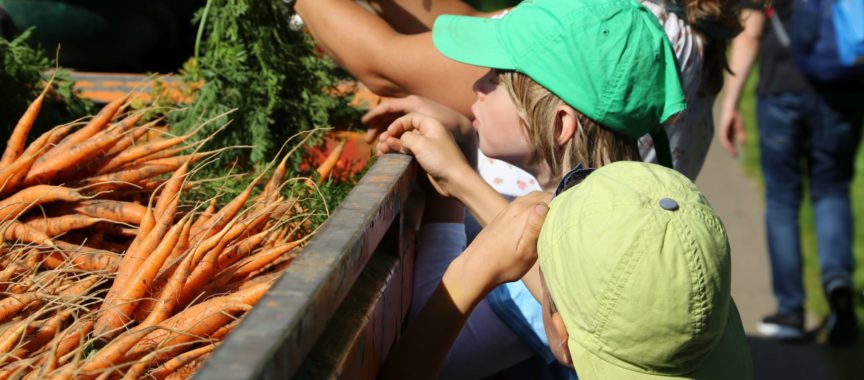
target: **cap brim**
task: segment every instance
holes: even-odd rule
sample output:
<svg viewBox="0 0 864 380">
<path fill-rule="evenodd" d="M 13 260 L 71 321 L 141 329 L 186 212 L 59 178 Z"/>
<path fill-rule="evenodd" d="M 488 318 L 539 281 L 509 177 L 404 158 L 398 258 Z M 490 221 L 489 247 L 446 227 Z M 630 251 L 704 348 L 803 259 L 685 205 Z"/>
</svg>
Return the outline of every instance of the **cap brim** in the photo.
<svg viewBox="0 0 864 380">
<path fill-rule="evenodd" d="M 577 344 L 570 344 L 571 354 L 575 369 L 581 379 L 662 379 L 666 380 L 679 379 L 717 380 L 734 379 L 740 379 L 744 380 L 753 378 L 752 359 L 747 345 L 741 343 L 747 341 L 738 311 L 733 300 L 730 305 L 726 326 L 720 341 L 698 369 L 685 375 L 675 376 L 647 374 L 626 369 L 606 361 L 592 354 Z"/>
<path fill-rule="evenodd" d="M 498 30 L 501 20 L 497 19 L 461 16 L 443 15 L 436 19 L 433 28 L 433 41 L 436 48 L 445 56 L 456 61 L 472 65 L 499 69 L 516 70 L 505 48 L 501 43 Z"/>
</svg>

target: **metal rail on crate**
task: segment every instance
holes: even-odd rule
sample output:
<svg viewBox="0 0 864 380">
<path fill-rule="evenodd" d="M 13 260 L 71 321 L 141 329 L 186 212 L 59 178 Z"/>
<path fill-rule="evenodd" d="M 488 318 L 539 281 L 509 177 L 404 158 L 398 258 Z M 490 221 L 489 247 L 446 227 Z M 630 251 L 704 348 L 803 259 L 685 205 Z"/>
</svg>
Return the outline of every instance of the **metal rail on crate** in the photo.
<svg viewBox="0 0 864 380">
<path fill-rule="evenodd" d="M 422 198 L 417 198 L 414 184 L 417 168 L 411 157 L 402 155 L 386 155 L 377 161 L 325 223 L 322 228 L 277 282 L 219 347 L 196 375 L 195 379 L 288 379 L 296 374 L 300 377 L 338 377 L 346 371 L 364 377 L 374 377 L 380 361 L 395 339 L 410 300 L 413 265 L 413 237 L 422 209 Z M 371 334 L 381 334 L 371 346 L 366 338 Z M 361 365 L 347 363 L 351 357 L 361 358 Z M 387 322 L 388 327 L 382 331 L 379 319 Z M 375 355 L 364 352 L 370 348 L 379 352 Z"/>
</svg>

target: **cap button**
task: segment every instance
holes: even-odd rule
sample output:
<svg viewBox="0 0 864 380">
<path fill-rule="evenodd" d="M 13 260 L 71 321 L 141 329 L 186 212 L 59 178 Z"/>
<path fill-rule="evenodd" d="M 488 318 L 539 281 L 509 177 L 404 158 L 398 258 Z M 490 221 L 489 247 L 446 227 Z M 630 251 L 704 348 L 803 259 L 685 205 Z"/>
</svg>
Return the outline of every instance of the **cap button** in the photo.
<svg viewBox="0 0 864 380">
<path fill-rule="evenodd" d="M 662 198 L 659 202 L 660 207 L 665 210 L 670 211 L 676 211 L 679 207 L 678 203 L 674 200 L 669 198 Z"/>
</svg>

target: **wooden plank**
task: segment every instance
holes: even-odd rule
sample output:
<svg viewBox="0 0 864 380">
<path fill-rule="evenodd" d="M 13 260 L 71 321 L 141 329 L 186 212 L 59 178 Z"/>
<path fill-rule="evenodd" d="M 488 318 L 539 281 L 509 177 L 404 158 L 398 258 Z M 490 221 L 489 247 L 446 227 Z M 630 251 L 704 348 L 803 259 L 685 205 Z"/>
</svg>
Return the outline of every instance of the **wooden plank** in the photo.
<svg viewBox="0 0 864 380">
<path fill-rule="evenodd" d="M 371 255 L 398 214 L 412 189 L 417 168 L 410 156 L 392 154 L 381 157 L 337 209 L 278 281 L 228 337 L 196 375 L 197 379 L 250 379 L 257 378 L 280 379 L 290 378 L 298 369 L 365 266 Z"/>
<path fill-rule="evenodd" d="M 416 233 L 419 226 L 424 200 L 420 193 L 416 191 L 406 203 L 398 224 L 393 224 L 376 252 L 370 260 L 360 277 L 295 376 L 304 379 L 375 379 L 383 362 L 399 335 L 410 306 L 413 289 L 413 276 Z"/>
</svg>

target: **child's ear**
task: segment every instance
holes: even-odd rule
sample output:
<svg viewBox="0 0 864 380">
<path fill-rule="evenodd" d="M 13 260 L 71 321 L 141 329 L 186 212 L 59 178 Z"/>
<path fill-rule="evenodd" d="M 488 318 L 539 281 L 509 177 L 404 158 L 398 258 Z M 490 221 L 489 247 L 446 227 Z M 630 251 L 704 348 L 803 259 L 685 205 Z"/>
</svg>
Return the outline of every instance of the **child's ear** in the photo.
<svg viewBox="0 0 864 380">
<path fill-rule="evenodd" d="M 554 353 L 559 362 L 573 369 L 573 365 L 568 343 L 569 337 L 569 333 L 568 333 L 562 317 L 558 311 L 551 314 L 551 319 L 553 327 L 556 331 L 560 340 L 560 347 L 552 348 Z"/>
<path fill-rule="evenodd" d="M 556 112 L 556 128 L 555 133 L 556 143 L 561 147 L 571 140 L 578 130 L 579 125 L 576 112 L 573 108 L 563 103 Z"/>
</svg>

